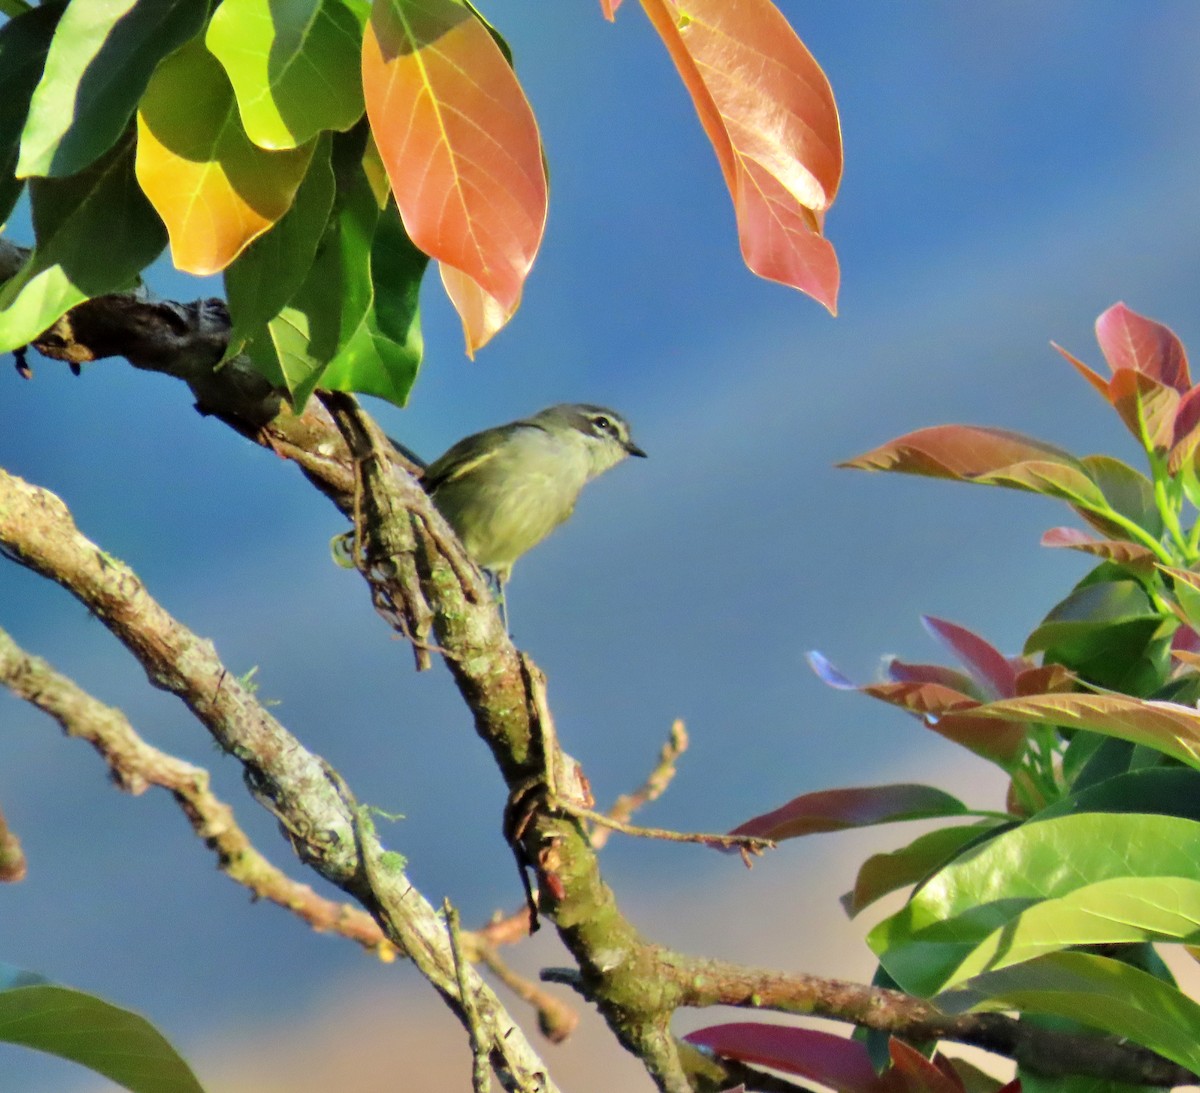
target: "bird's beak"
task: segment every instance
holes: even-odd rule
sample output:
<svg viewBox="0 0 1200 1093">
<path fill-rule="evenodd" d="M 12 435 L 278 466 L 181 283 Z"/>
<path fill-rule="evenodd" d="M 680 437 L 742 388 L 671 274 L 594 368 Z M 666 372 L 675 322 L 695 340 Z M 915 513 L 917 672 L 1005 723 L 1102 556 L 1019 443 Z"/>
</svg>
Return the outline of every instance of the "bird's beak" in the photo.
<svg viewBox="0 0 1200 1093">
<path fill-rule="evenodd" d="M 628 454 L 634 456 L 643 458 L 647 458 L 647 453 L 630 440 L 626 442 L 625 447 Z"/>
</svg>

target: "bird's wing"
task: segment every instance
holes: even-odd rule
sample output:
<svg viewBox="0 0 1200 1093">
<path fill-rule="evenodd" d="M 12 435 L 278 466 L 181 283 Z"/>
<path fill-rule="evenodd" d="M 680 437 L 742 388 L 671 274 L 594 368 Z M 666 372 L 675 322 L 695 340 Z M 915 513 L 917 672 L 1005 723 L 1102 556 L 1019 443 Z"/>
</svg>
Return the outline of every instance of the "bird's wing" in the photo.
<svg viewBox="0 0 1200 1093">
<path fill-rule="evenodd" d="M 491 430 L 486 434 L 474 434 L 459 441 L 428 466 L 421 480 L 422 487 L 431 494 L 442 485 L 455 480 L 493 459 L 498 453 L 501 446 L 498 441 L 510 435 L 523 425 L 514 423 Z"/>
</svg>

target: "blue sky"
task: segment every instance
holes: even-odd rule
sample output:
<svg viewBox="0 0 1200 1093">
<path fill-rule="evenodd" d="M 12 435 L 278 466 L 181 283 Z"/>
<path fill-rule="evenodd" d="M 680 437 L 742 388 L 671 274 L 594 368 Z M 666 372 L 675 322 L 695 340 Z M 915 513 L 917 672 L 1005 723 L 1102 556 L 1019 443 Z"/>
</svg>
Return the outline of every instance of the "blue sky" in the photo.
<svg viewBox="0 0 1200 1093">
<path fill-rule="evenodd" d="M 1047 345 L 1052 338 L 1096 364 L 1093 318 L 1117 299 L 1172 325 L 1188 345 L 1199 346 L 1200 210 L 1197 205 L 1200 8 L 1186 0 L 904 4 L 780 3 L 832 80 L 846 137 L 846 181 L 826 225 L 844 268 L 840 318 L 742 268 L 722 179 L 675 74 L 632 0 L 610 27 L 591 5 L 524 2 L 486 9 L 508 37 L 541 124 L 551 166 L 551 212 L 545 244 L 516 320 L 474 363 L 464 360 L 458 326 L 433 279 L 423 292 L 427 360 L 408 409 L 377 408 L 389 432 L 431 457 L 465 434 L 563 400 L 607 403 L 626 413 L 650 459 L 625 464 L 588 489 L 571 523 L 517 565 L 509 597 L 515 638 L 545 668 L 564 746 L 583 762 L 602 802 L 639 781 L 674 717 L 685 717 L 694 741 L 675 785 L 646 822 L 720 830 L 805 790 L 878 781 L 940 778 L 955 750 L 884 706 L 822 688 L 803 661 L 815 646 L 858 679 L 873 675 L 880 655 L 940 656 L 917 622 L 927 612 L 972 626 L 1010 652 L 1086 568 L 1081 558 L 1038 548 L 1040 531 L 1070 516 L 1043 499 L 833 469 L 836 462 L 920 426 L 959 420 L 1022 430 L 1079 452 L 1133 453 L 1117 420 Z M 520 900 L 515 869 L 498 833 L 504 791 L 442 669 L 415 677 L 408 652 L 372 613 L 361 583 L 329 562 L 328 541 L 343 525 L 292 469 L 194 413 L 179 384 L 104 361 L 77 378 L 37 360 L 32 384 L 0 368 L 0 465 L 61 494 L 88 535 L 139 571 L 151 590 L 240 672 L 253 666 L 286 725 L 341 770 L 361 798 L 407 817 L 387 834 L 430 899 L 453 898 L 474 921 Z M 313 936 L 277 909 L 254 905 L 216 870 L 165 794 L 129 799 L 110 788 L 94 755 L 13 700 L 0 695 L 0 802 L 31 856 L 30 879 L 0 891 L 0 957 L 145 1011 L 187 1049 L 268 1009 L 280 1020 L 319 1008 L 331 985 L 423 993 L 411 970 L 378 970 L 348 944 Z M 271 821 L 246 798 L 237 773 L 170 697 L 148 690 L 138 670 L 73 600 L 9 564 L 0 566 L 0 625 L 127 714 L 155 744 L 206 765 L 261 847 L 298 874 Z M 736 899 L 745 874 L 719 855 L 615 840 L 604 853 L 609 879 L 673 941 L 671 897 Z M 74 1072 L 0 1047 L 0 1064 L 30 1093 L 62 1089 Z M 805 876 L 825 848 L 790 844 L 755 868 L 756 884 Z M 960 763 L 954 791 L 995 807 L 995 779 Z M 164 272 L 151 287 L 165 297 L 191 299 L 220 289 Z M 829 887 L 808 893 L 832 901 L 854 875 L 849 854 Z M 899 846 L 907 832 L 881 830 L 871 847 Z"/>
</svg>

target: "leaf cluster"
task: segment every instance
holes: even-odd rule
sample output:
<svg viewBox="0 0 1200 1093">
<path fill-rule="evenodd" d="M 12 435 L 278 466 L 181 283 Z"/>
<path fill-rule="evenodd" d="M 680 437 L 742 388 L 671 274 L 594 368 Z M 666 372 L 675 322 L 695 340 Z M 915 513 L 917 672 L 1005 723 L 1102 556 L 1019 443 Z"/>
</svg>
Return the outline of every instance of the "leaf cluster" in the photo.
<svg viewBox="0 0 1200 1093">
<path fill-rule="evenodd" d="M 931 999 L 942 1011 L 1008 1010 L 1029 1021 L 1101 1032 L 1147 1048 L 1193 1072 L 1200 1070 L 1200 1005 L 1180 989 L 1158 952 L 1165 944 L 1195 955 L 1200 936 L 1200 486 L 1197 476 L 1200 388 L 1192 384 L 1185 348 L 1170 329 L 1118 303 L 1098 318 L 1095 331 L 1111 375 L 1106 379 L 1067 352 L 1059 350 L 1108 402 L 1145 452 L 1146 473 L 1105 455 L 1076 456 L 1038 440 L 998 429 L 948 425 L 908 433 L 848 462 L 844 466 L 945 478 L 1042 494 L 1065 502 L 1088 526 L 1051 528 L 1042 543 L 1083 552 L 1101 559 L 1030 633 L 1019 656 L 1007 656 L 974 632 L 942 619 L 925 618 L 925 626 L 958 662 L 952 665 L 887 661 L 881 681 L 856 686 L 817 652 L 809 660 L 822 681 L 900 707 L 924 726 L 1004 770 L 1010 783 L 1004 812 L 981 811 L 930 785 L 884 785 L 807 793 L 734 829 L 773 839 L 914 819 L 947 821 L 899 848 L 867 858 L 841 903 L 852 917 L 889 893 L 911 888 L 905 905 L 871 929 L 868 940 L 880 963 L 875 983 Z M 875 1074 L 856 1053 L 861 1049 L 883 1064 L 889 1049 L 877 1033 L 861 1035 L 861 1045 L 831 1045 L 802 1033 L 750 1025 L 703 1030 L 695 1039 L 734 1057 L 765 1062 L 847 1090 L 875 1089 Z M 938 1083 L 906 1074 L 893 1045 L 888 1079 L 909 1089 Z M 860 1078 L 844 1077 L 852 1061 Z"/>
<path fill-rule="evenodd" d="M 404 405 L 423 357 L 417 294 L 431 259 L 463 324 L 468 354 L 486 344 L 516 312 L 542 239 L 548 200 L 546 158 L 534 113 L 517 78 L 508 44 L 467 0 L 220 0 L 131 0 L 105 5 L 57 0 L 35 7 L 13 0 L 0 33 L 0 223 L 28 186 L 36 241 L 25 266 L 0 289 L 0 353 L 30 344 L 78 303 L 131 287 L 167 246 L 176 269 L 196 275 L 222 274 L 233 325 L 226 358 L 241 352 L 300 409 L 315 387 L 370 393 Z M 821 231 L 841 177 L 841 138 L 832 93 L 820 67 L 770 0 L 731 7 L 717 0 L 681 7 L 673 0 L 643 0 L 643 7 L 684 79 L 732 196 L 743 254 L 752 271 L 803 290 L 834 310 L 838 277 L 836 256 Z"/>
</svg>

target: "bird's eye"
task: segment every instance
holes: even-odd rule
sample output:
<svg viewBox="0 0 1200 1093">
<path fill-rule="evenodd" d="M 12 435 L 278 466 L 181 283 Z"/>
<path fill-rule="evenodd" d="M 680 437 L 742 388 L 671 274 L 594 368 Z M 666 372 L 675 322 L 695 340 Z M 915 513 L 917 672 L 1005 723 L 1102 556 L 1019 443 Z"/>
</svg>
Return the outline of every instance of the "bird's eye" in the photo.
<svg viewBox="0 0 1200 1093">
<path fill-rule="evenodd" d="M 615 433 L 615 429 L 611 420 L 607 416 L 599 415 L 591 419 L 594 426 L 601 431 L 611 433 Z"/>
</svg>

